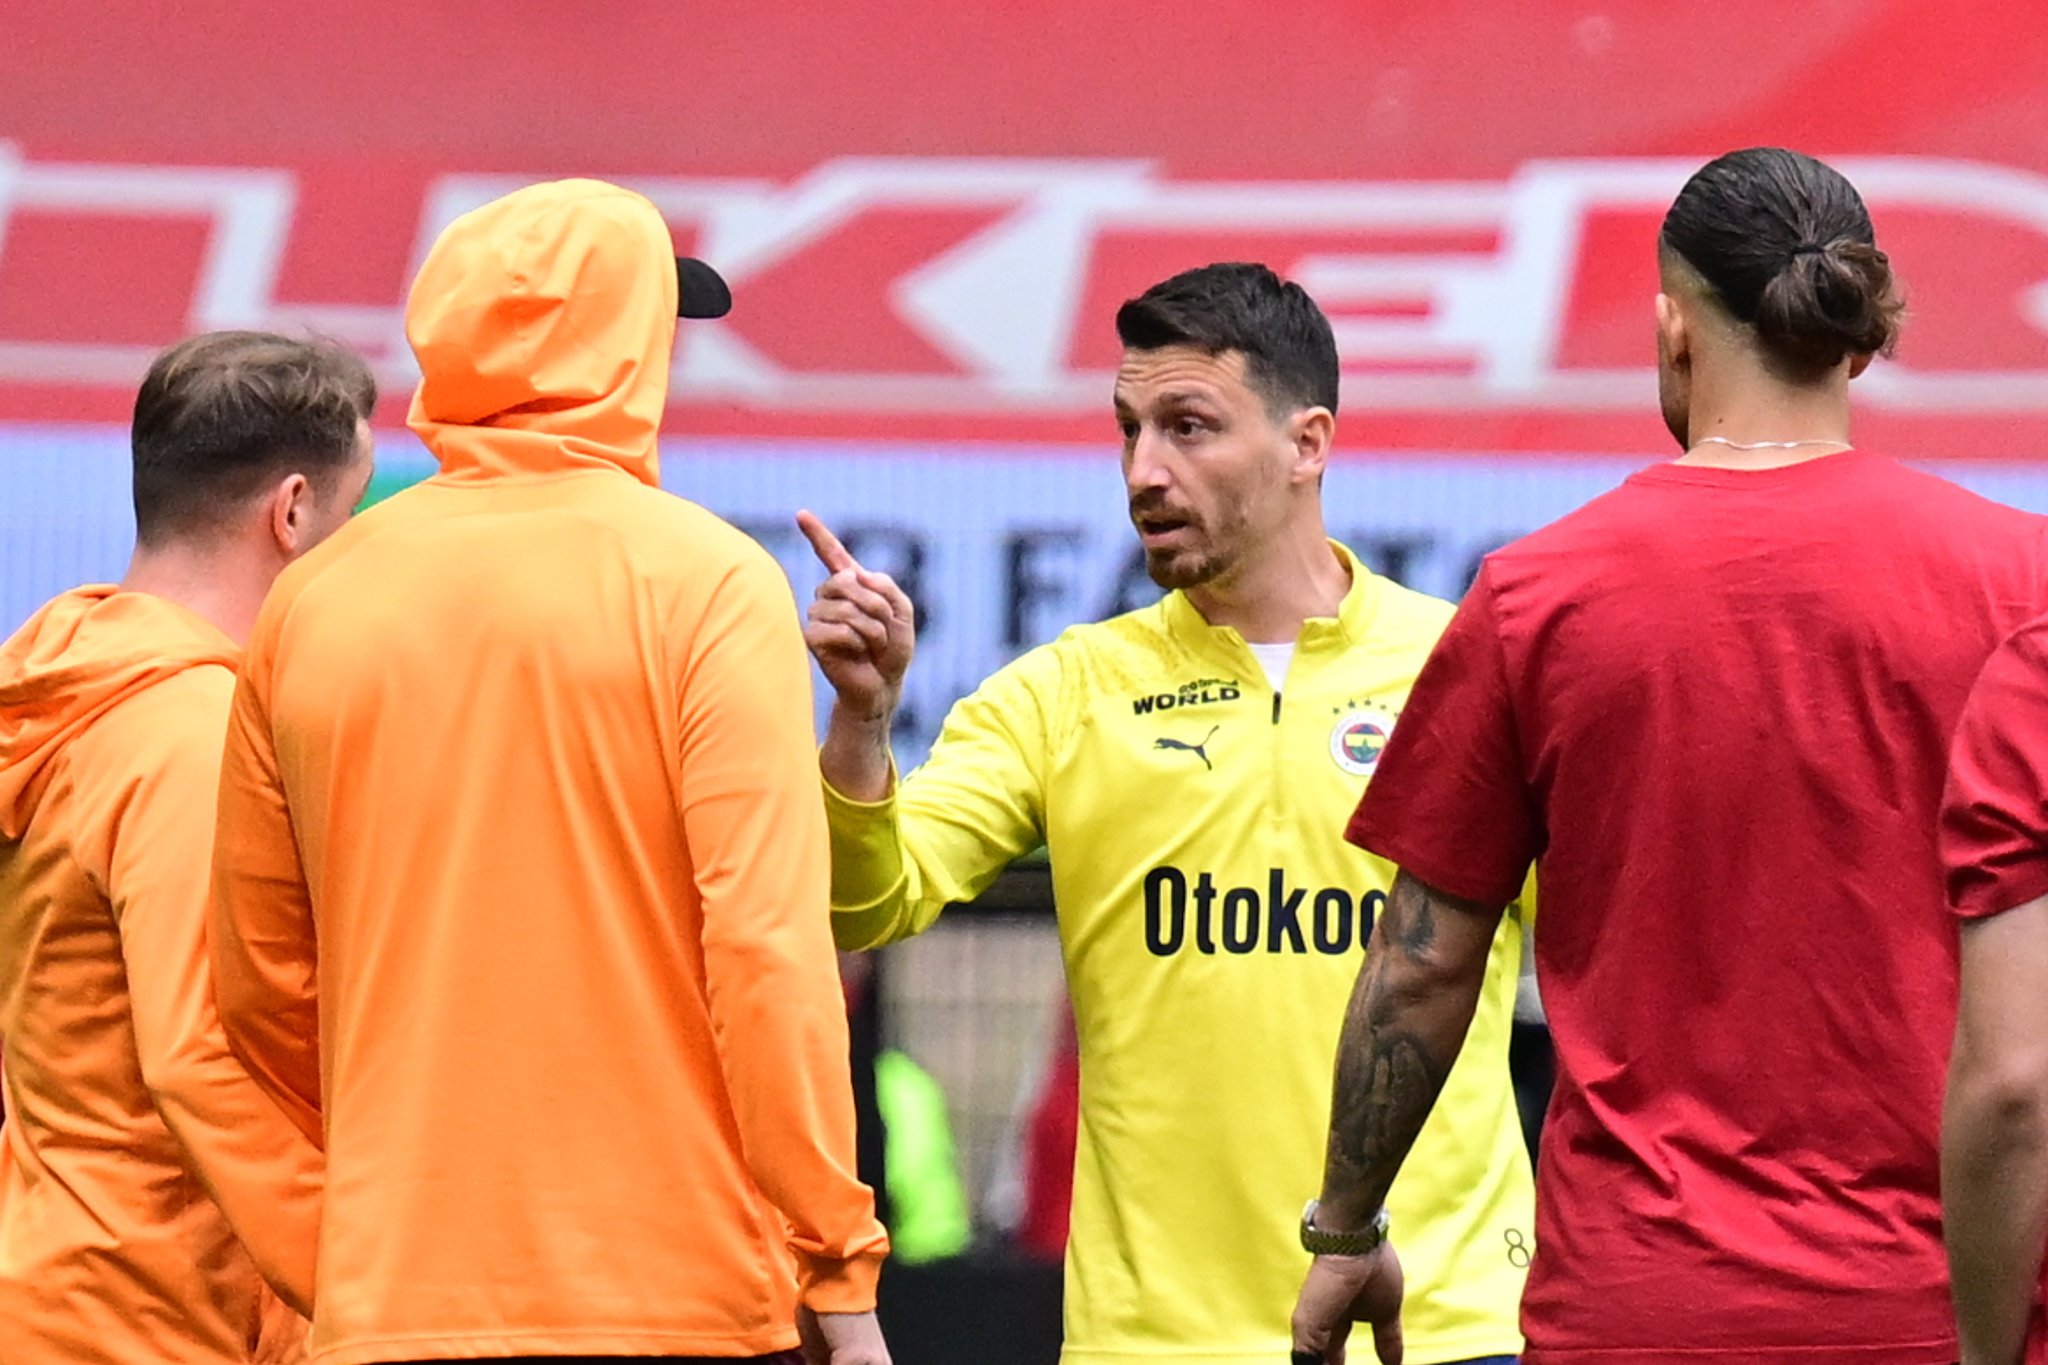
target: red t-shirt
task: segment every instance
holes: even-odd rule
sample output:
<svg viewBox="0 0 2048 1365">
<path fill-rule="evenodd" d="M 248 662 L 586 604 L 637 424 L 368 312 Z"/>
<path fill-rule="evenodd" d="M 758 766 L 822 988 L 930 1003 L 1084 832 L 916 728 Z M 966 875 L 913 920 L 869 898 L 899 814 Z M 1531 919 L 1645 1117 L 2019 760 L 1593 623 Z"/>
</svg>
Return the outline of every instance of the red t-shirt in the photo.
<svg viewBox="0 0 2048 1365">
<path fill-rule="evenodd" d="M 2048 894 L 2048 685 L 2048 615 L 2021 627 L 1990 657 L 1971 692 L 1954 737 L 1948 788 L 1941 815 L 1940 848 L 1946 871 L 1948 903 L 1958 916 L 1973 919 L 1997 915 Z"/>
<path fill-rule="evenodd" d="M 1747 1365 L 1938 1365 L 1955 1359 L 1937 1196 L 1938 1116 L 1957 985 L 1952 925 L 1944 915 L 1934 835 L 1949 738 L 1971 682 L 1998 640 L 2039 610 L 2046 523 L 1885 459 L 1854 451 L 1768 471 L 1661 465 L 1491 557 L 1421 676 L 1347 834 L 1442 891 L 1496 905 L 1514 897 L 1532 860 L 1538 863 L 1537 967 L 1559 1062 L 1539 1171 L 1538 1250 L 1523 1306 L 1529 1365 L 1617 1365 L 1740 1360 Z"/>
<path fill-rule="evenodd" d="M 1957 730 L 1940 824 L 1940 849 L 1946 871 L 1948 902 L 1958 916 L 1973 919 L 1998 915 L 2048 894 L 2048 720 L 2048 616 L 2019 629 L 1990 659 L 1972 691 Z M 2048 1327 L 2038 1300 L 2029 1326 L 2028 1365 L 2048 1365 Z M 2048 1267 L 2044 1267 L 2043 1299 L 2048 1301 Z"/>
</svg>

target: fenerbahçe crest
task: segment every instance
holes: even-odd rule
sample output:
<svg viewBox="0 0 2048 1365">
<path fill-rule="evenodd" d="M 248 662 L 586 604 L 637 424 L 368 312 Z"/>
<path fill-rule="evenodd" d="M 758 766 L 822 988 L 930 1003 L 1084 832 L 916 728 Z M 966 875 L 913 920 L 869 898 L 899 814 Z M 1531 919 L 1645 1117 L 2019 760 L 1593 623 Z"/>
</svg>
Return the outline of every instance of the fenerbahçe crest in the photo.
<svg viewBox="0 0 2048 1365">
<path fill-rule="evenodd" d="M 1331 757 L 1344 772 L 1366 778 L 1373 773 L 1394 727 L 1394 715 L 1380 707 L 1351 703 L 1348 709 L 1340 709 L 1330 736 Z"/>
</svg>

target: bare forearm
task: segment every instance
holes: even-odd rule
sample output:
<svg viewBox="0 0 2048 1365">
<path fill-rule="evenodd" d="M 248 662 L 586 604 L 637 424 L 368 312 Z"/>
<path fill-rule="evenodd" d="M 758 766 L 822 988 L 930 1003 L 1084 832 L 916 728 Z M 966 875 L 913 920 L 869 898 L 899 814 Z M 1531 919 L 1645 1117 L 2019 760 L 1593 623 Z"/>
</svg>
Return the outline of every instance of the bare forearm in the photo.
<svg viewBox="0 0 2048 1365">
<path fill-rule="evenodd" d="M 2032 1085 L 2009 1085 L 1975 1074 L 1968 1056 L 1958 1056 L 1944 1122 L 1942 1185 L 1946 1236 L 1964 1365 L 2016 1365 L 2021 1357 L 2028 1316 L 2041 1278 L 2044 1244 L 2048 1244 L 2048 1096 Z"/>
<path fill-rule="evenodd" d="M 894 773 L 890 742 L 893 708 L 878 715 L 857 715 L 835 700 L 819 752 L 820 771 L 825 781 L 843 796 L 858 802 L 878 802 L 887 798 L 893 789 Z"/>
<path fill-rule="evenodd" d="M 1363 1227 L 1382 1205 L 1399 1169 L 1448 1078 L 1474 1014 L 1483 983 L 1492 922 L 1473 923 L 1466 909 L 1452 908 L 1422 884 L 1404 876 L 1397 879 L 1350 1002 L 1340 1039 L 1325 1173 L 1317 1224 L 1334 1230 Z"/>
</svg>

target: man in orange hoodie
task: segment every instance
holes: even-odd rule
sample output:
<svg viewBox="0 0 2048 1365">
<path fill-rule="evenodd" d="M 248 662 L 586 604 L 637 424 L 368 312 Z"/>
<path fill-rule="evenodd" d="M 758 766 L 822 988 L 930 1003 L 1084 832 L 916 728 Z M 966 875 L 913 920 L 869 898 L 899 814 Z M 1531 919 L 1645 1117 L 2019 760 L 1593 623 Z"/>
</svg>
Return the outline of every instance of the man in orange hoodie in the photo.
<svg viewBox="0 0 2048 1365">
<path fill-rule="evenodd" d="M 586 179 L 528 187 L 455 220 L 428 253 L 408 298 L 407 334 L 424 375 L 408 419 L 440 463 L 438 475 L 378 505 L 281 578 L 256 624 L 234 707 L 221 791 L 213 921 L 220 1010 L 232 1044 L 308 1135 L 323 1137 L 328 1169 L 317 1262 L 312 1351 L 322 1365 L 460 1358 L 603 1357 L 793 1359 L 801 1328 L 815 1362 L 886 1365 L 871 1309 L 886 1241 L 855 1168 L 847 1032 L 828 920 L 828 848 L 810 735 L 810 678 L 791 590 L 771 556 L 712 514 L 659 490 L 657 447 L 677 318 L 722 315 L 730 298 L 708 266 L 678 259 L 662 216 L 641 196 Z"/>
<path fill-rule="evenodd" d="M 283 1277 L 312 1253 L 301 1222 L 318 1216 L 320 1153 L 255 1086 L 227 1049 L 212 1007 L 204 942 L 215 794 L 239 648 L 277 571 L 346 520 L 370 478 L 373 380 L 359 359 L 331 346 L 254 333 L 214 333 L 179 343 L 154 362 L 135 402 L 133 436 L 137 549 L 121 584 L 80 587 L 49 602 L 0 649 L 0 1074 L 5 1074 L 6 1122 L 0 1129 L 0 1358 L 8 1365 L 209 1365 L 302 1358 L 305 1325 L 264 1291 L 257 1267 Z"/>
</svg>

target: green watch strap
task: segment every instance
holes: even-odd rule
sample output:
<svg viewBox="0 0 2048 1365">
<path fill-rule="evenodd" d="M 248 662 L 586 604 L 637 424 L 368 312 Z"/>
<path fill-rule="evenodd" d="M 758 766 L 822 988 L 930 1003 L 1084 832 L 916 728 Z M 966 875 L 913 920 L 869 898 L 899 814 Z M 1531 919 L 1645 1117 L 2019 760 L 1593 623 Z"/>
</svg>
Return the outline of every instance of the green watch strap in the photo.
<svg viewBox="0 0 2048 1365">
<path fill-rule="evenodd" d="M 1357 1256 L 1369 1254 L 1385 1241 L 1391 1223 L 1387 1211 L 1383 1205 L 1364 1229 L 1355 1232 L 1339 1233 L 1319 1229 L 1313 1224 L 1319 1201 L 1311 1200 L 1303 1211 L 1299 1238 L 1303 1249 L 1315 1255 L 1338 1255 Z"/>
</svg>

